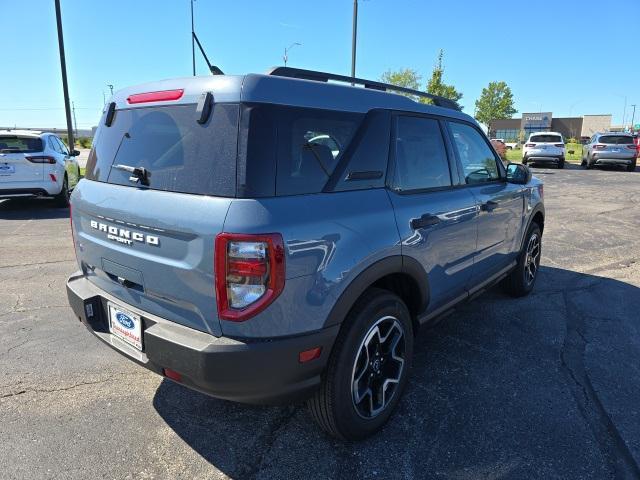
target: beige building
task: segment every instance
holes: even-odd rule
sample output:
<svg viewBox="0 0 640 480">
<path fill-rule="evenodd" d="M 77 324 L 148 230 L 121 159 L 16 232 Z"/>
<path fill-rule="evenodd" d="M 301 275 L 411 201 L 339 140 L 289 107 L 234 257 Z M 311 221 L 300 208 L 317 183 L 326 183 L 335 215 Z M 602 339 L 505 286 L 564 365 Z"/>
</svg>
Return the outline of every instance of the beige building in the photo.
<svg viewBox="0 0 640 480">
<path fill-rule="evenodd" d="M 582 137 L 590 137 L 599 132 L 607 131 L 611 129 L 612 115 L 608 114 L 606 115 L 584 115 L 583 118 L 581 134 Z"/>
</svg>

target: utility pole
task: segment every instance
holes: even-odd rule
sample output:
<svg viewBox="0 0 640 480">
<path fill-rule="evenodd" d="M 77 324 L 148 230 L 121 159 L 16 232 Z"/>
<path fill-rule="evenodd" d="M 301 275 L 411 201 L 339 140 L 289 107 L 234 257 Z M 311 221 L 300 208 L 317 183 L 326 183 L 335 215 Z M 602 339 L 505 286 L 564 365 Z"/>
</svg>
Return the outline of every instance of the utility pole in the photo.
<svg viewBox="0 0 640 480">
<path fill-rule="evenodd" d="M 194 39 L 195 35 L 194 28 L 194 15 L 193 6 L 194 0 L 190 0 L 191 12 L 191 30 L 192 56 L 192 60 L 193 76 L 196 76 L 195 55 L 195 46 Z"/>
<path fill-rule="evenodd" d="M 635 116 L 636 104 L 632 104 L 633 110 L 631 124 L 632 131 L 634 127 Z"/>
<path fill-rule="evenodd" d="M 351 73 L 351 77 L 355 77 L 356 71 L 356 54 L 357 32 L 357 25 L 358 19 L 357 21 L 358 11 L 358 0 L 354 0 L 353 13 L 353 19 L 352 42 L 352 58 Z"/>
<path fill-rule="evenodd" d="M 77 137 L 78 135 L 77 123 L 76 118 L 75 109 L 75 105 L 73 101 L 72 104 L 72 110 L 74 129 L 74 136 Z"/>
<path fill-rule="evenodd" d="M 54 0 L 55 5 L 59 51 L 62 77 L 63 87 L 63 92 L 65 104 L 66 121 L 67 127 L 68 141 L 70 150 L 74 150 L 74 138 L 71 120 L 71 112 L 68 92 L 68 88 L 66 66 L 62 25 L 60 4 L 60 0 Z"/>
</svg>

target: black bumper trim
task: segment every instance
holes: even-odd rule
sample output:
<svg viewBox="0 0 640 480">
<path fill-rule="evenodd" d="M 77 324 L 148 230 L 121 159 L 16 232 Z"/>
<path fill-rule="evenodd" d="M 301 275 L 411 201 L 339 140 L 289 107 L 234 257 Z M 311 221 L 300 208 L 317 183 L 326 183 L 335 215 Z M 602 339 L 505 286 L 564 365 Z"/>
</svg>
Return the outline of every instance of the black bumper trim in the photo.
<svg viewBox="0 0 640 480">
<path fill-rule="evenodd" d="M 308 334 L 292 337 L 263 340 L 252 340 L 218 337 L 186 327 L 147 313 L 112 297 L 89 282 L 80 271 L 67 280 L 67 293 L 70 304 L 76 316 L 93 334 L 120 353 L 139 364 L 159 374 L 167 367 L 182 374 L 181 384 L 218 398 L 253 404 L 278 404 L 295 402 L 306 398 L 319 386 L 322 374 L 341 325 L 338 325 Z M 144 351 L 140 352 L 108 333 L 106 301 L 113 301 L 141 316 L 144 327 L 143 337 Z M 317 347 L 323 347 L 319 358 L 303 364 L 298 361 L 299 352 Z"/>
</svg>

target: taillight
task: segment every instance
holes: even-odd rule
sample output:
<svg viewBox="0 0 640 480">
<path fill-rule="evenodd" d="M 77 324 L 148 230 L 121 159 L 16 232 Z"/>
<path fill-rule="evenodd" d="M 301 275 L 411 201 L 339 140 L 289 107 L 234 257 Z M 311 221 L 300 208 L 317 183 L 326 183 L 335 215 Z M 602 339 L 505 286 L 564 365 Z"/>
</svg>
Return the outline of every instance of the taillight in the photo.
<svg viewBox="0 0 640 480">
<path fill-rule="evenodd" d="M 283 242 L 281 234 L 240 234 L 222 233 L 217 235 L 215 243 L 215 282 L 218 314 L 221 319 L 236 321 L 245 321 L 263 310 L 277 298 L 283 290 L 285 282 L 285 259 Z"/>
<path fill-rule="evenodd" d="M 630 144 L 625 146 L 629 149 L 635 150 L 637 148 L 636 145 L 632 144 Z"/>
<path fill-rule="evenodd" d="M 184 92 L 184 89 L 177 89 L 173 90 L 169 90 L 150 92 L 143 93 L 137 94 L 133 94 L 127 97 L 127 102 L 130 104 L 146 103 L 150 102 L 169 101 L 177 100 L 181 98 Z"/>
<path fill-rule="evenodd" d="M 50 156 L 46 156 L 42 155 L 43 156 L 25 156 L 26 160 L 32 163 L 38 163 L 55 164 L 56 162 L 55 158 Z"/>
<path fill-rule="evenodd" d="M 562 144 L 554 144 L 555 147 L 558 147 L 562 148 L 566 145 Z"/>
<path fill-rule="evenodd" d="M 600 144 L 595 144 L 593 147 L 594 150 L 604 150 L 606 147 L 606 145 Z"/>
<path fill-rule="evenodd" d="M 534 143 L 528 143 L 524 145 L 526 146 L 525 147 L 531 148 L 529 147 L 534 147 L 537 145 Z"/>
</svg>

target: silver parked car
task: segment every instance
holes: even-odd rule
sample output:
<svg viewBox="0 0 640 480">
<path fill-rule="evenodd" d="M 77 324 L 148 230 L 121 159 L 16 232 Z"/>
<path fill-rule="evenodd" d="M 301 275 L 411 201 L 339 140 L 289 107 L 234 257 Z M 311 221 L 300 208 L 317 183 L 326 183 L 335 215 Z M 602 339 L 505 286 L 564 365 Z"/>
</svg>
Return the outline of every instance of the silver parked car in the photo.
<svg viewBox="0 0 640 480">
<path fill-rule="evenodd" d="M 636 167 L 638 154 L 633 135 L 621 132 L 596 133 L 583 148 L 582 166 L 588 169 L 594 166 L 603 165 L 624 166 L 629 171 L 634 171 Z"/>
</svg>

